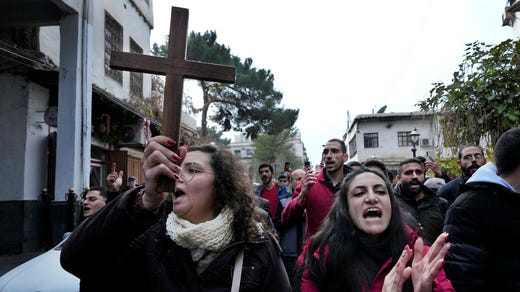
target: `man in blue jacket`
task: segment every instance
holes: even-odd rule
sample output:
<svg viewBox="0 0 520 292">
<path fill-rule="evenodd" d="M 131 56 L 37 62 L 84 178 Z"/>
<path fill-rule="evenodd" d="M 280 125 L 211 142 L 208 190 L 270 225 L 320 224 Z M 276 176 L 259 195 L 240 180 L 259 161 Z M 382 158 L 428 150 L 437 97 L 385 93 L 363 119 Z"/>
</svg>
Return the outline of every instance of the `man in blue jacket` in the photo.
<svg viewBox="0 0 520 292">
<path fill-rule="evenodd" d="M 460 187 L 460 195 L 448 210 L 445 223 L 444 231 L 448 232 L 451 246 L 445 259 L 444 268 L 456 291 L 520 291 L 520 278 L 518 274 L 520 270 L 520 202 L 520 126 L 506 132 L 499 138 L 495 146 L 494 155 L 496 166 L 491 163 L 486 164 L 478 169 L 465 184 Z"/>
</svg>

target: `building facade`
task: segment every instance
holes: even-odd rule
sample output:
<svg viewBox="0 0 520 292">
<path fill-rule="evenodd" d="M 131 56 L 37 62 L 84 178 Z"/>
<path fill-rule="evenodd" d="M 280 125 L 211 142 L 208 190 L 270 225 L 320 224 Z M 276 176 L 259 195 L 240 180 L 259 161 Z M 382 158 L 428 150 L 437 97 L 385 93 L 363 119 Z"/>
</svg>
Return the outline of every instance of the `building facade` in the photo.
<svg viewBox="0 0 520 292">
<path fill-rule="evenodd" d="M 140 161 L 147 138 L 159 133 L 160 123 L 144 115 L 122 100 L 130 98 L 148 98 L 152 93 L 152 75 L 114 70 L 109 67 L 111 50 L 150 54 L 150 32 L 154 25 L 152 0 L 118 0 L 110 1 L 88 0 L 79 1 L 69 0 L 5 0 L 0 2 L 0 109 L 0 128 L 5 134 L 0 139 L 0 151 L 6 155 L 0 171 L 3 182 L 0 186 L 0 226 L 0 254 L 29 252 L 48 248 L 61 239 L 63 232 L 71 230 L 78 221 L 80 194 L 86 187 L 106 185 L 105 178 L 112 164 L 116 162 L 116 170 L 123 170 L 126 176 L 136 175 L 140 184 L 143 180 Z M 183 119 L 182 130 L 190 136 L 197 136 L 194 119 L 186 115 Z"/>
<path fill-rule="evenodd" d="M 518 20 L 520 16 L 520 0 L 507 0 L 502 15 L 502 26 L 508 26 L 512 27 L 512 31 L 515 38 L 516 39 L 520 38 L 520 23 Z"/>
<path fill-rule="evenodd" d="M 399 164 L 402 160 L 413 157 L 413 144 L 409 134 L 415 129 L 420 134 L 419 139 L 415 147 L 417 156 L 430 156 L 435 157 L 435 151 L 442 148 L 439 124 L 438 119 L 434 114 L 419 112 L 411 112 L 407 113 L 380 113 L 360 115 L 356 116 L 346 133 L 345 138 L 345 142 L 347 146 L 350 160 L 363 162 L 369 159 L 376 159 L 382 161 L 395 175 Z"/>
</svg>

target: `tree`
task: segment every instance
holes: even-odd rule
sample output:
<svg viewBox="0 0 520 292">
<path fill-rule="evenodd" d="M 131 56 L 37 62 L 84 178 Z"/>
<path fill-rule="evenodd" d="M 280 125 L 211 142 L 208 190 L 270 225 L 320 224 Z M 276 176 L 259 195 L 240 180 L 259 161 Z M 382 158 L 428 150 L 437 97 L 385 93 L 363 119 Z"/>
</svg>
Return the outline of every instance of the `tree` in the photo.
<svg viewBox="0 0 520 292">
<path fill-rule="evenodd" d="M 451 85 L 440 82 L 436 83 L 430 91 L 430 97 L 418 103 L 422 111 L 441 112 L 441 125 L 445 146 L 455 148 L 460 145 L 478 144 L 484 139 L 493 144 L 500 135 L 507 130 L 518 125 L 520 118 L 520 42 L 509 39 L 499 44 L 494 46 L 479 42 L 467 44 L 463 60 L 459 67 L 458 71 L 454 72 Z"/>
<path fill-rule="evenodd" d="M 196 109 L 191 102 L 191 112 L 196 113 L 201 112 L 201 137 L 208 136 L 207 127 L 208 119 L 222 126 L 225 131 L 233 130 L 246 132 L 247 136 L 255 139 L 260 134 L 275 134 L 292 127 L 298 118 L 299 110 L 281 108 L 279 105 L 283 97 L 282 93 L 274 89 L 274 76 L 269 70 L 252 68 L 253 60 L 247 57 L 243 63 L 240 58 L 231 54 L 229 48 L 217 42 L 217 34 L 213 31 L 208 31 L 203 34 L 192 32 L 189 37 L 187 59 L 197 61 L 236 66 L 237 72 L 236 84 L 229 85 L 204 81 L 199 81 L 203 94 L 203 105 Z M 167 45 L 160 45 L 154 44 L 152 50 L 154 54 L 167 57 Z M 213 105 L 215 111 L 209 111 Z"/>
<path fill-rule="evenodd" d="M 291 129 L 286 129 L 277 134 L 269 135 L 266 134 L 258 136 L 253 142 L 255 149 L 253 156 L 254 165 L 260 165 L 261 163 L 276 164 L 283 166 L 285 162 L 290 162 L 293 168 L 302 168 L 303 163 L 301 159 L 295 155 L 291 145 L 288 142 L 297 135 L 297 130 Z"/>
<path fill-rule="evenodd" d="M 228 147 L 231 142 L 231 140 L 227 138 L 222 138 L 223 132 L 218 130 L 217 127 L 213 126 L 208 128 L 208 134 L 205 139 L 201 139 L 201 142 L 206 143 L 210 143 L 212 142 L 220 146 Z"/>
</svg>

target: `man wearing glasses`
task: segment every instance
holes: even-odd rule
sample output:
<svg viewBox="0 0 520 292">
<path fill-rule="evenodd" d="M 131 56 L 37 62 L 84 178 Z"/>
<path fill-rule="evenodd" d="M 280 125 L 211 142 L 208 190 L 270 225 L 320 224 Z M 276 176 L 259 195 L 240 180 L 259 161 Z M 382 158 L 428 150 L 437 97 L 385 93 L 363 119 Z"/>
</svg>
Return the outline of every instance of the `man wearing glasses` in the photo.
<svg viewBox="0 0 520 292">
<path fill-rule="evenodd" d="M 456 179 L 451 181 L 445 185 L 441 187 L 438 191 L 438 196 L 446 199 L 449 203 L 451 205 L 459 195 L 459 187 L 463 184 L 475 173 L 477 169 L 484 165 L 486 161 L 484 154 L 483 149 L 477 146 L 465 146 L 459 150 L 457 163 L 460 168 L 462 172 L 462 175 Z"/>
</svg>

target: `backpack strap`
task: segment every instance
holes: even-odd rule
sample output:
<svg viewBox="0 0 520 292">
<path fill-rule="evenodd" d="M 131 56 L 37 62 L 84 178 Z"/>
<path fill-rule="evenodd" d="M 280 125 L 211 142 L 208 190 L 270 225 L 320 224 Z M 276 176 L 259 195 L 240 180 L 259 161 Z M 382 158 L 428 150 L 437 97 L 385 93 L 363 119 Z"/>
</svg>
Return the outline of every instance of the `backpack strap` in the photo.
<svg viewBox="0 0 520 292">
<path fill-rule="evenodd" d="M 231 292 L 238 292 L 240 288 L 240 285 L 242 270 L 244 255 L 244 249 L 241 249 L 239 253 L 237 255 L 235 259 L 235 263 L 232 282 Z"/>
</svg>

